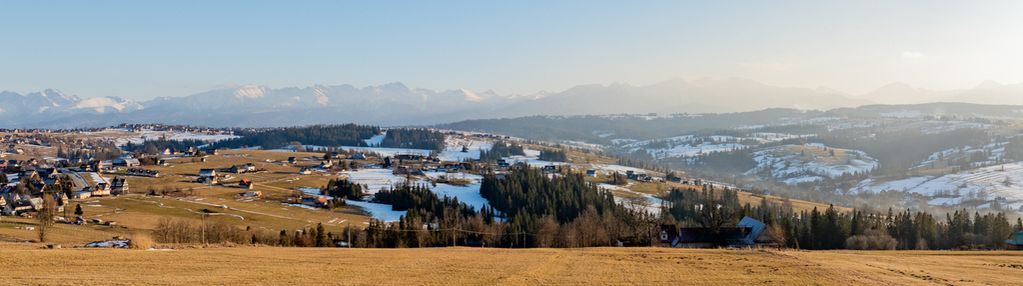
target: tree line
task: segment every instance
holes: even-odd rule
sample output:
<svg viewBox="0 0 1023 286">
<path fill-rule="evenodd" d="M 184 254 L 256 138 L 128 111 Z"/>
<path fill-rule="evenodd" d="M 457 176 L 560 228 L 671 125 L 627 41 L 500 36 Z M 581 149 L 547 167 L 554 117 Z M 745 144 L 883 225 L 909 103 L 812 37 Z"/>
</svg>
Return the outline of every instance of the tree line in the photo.
<svg viewBox="0 0 1023 286">
<path fill-rule="evenodd" d="M 244 129 L 235 131 L 235 134 L 242 137 L 214 142 L 210 148 L 235 148 L 260 146 L 264 148 L 280 148 L 288 146 L 293 142 L 300 142 L 308 145 L 331 146 L 368 146 L 364 140 L 380 133 L 380 127 L 352 124 L 344 124 L 342 125 L 316 125 L 300 127 L 292 127 L 254 130 Z"/>
<path fill-rule="evenodd" d="M 840 211 L 832 205 L 820 212 L 815 206 L 812 210 L 795 212 L 787 199 L 780 204 L 769 203 L 765 199 L 758 206 L 741 205 L 735 190 L 716 190 L 708 185 L 699 190 L 683 189 L 672 189 L 664 199 L 666 211 L 671 215 L 665 219 L 677 222 L 684 226 L 698 226 L 714 229 L 726 225 L 733 225 L 745 215 L 766 223 L 770 236 L 786 247 L 811 250 L 830 249 L 899 249 L 903 250 L 918 249 L 1005 249 L 1005 241 L 1013 231 L 1023 231 L 1023 221 L 1019 220 L 1012 227 L 1004 213 L 971 214 L 964 209 L 948 214 L 943 218 L 924 212 L 905 211 L 896 213 L 891 210 L 886 214 L 868 213 L 860 210 Z"/>
<path fill-rule="evenodd" d="M 378 147 L 403 148 L 424 149 L 429 150 L 440 151 L 444 149 L 445 145 L 445 137 L 444 133 L 438 132 L 433 130 L 420 128 L 403 128 L 399 129 L 389 129 Z"/>
<path fill-rule="evenodd" d="M 288 246 L 334 246 L 340 243 L 355 247 L 436 247 L 441 246 L 530 247 L 583 247 L 625 245 L 648 246 L 658 242 L 659 225 L 705 228 L 712 233 L 720 233 L 724 227 L 733 227 L 744 216 L 762 221 L 766 226 L 765 236 L 781 246 L 800 249 L 1000 249 L 1005 247 L 1005 239 L 1014 231 L 1023 231 L 1023 220 L 1011 225 L 1003 213 L 971 214 L 965 210 L 953 212 L 942 217 L 923 212 L 870 213 L 858 210 L 840 210 L 835 207 L 797 211 L 787 199 L 777 202 L 762 200 L 756 205 L 740 202 L 737 190 L 706 185 L 694 188 L 675 188 L 658 197 L 663 201 L 659 215 L 653 215 L 641 208 L 629 208 L 615 201 L 614 196 L 586 181 L 582 175 L 567 169 L 555 174 L 547 174 L 524 165 L 514 165 L 504 174 L 486 173 L 481 183 L 480 194 L 489 201 L 489 206 L 475 209 L 453 198 L 439 197 L 429 189 L 429 185 L 400 184 L 374 194 L 372 201 L 392 205 L 392 209 L 407 211 L 397 222 L 371 221 L 367 228 L 347 227 L 338 234 L 326 232 L 319 228 L 273 233 L 248 231 L 216 236 L 225 241 L 240 241 L 246 234 L 252 243 Z M 325 194 L 337 197 L 363 198 L 362 187 L 346 180 L 332 181 L 322 189 Z M 186 227 L 158 227 L 156 232 L 161 241 L 196 241 L 196 235 L 176 234 L 165 229 L 190 229 Z"/>
<path fill-rule="evenodd" d="M 494 162 L 505 157 L 514 156 L 516 155 L 521 156 L 525 155 L 524 147 L 514 142 L 508 142 L 503 140 L 494 142 L 490 150 L 480 150 L 480 160 L 486 162 Z"/>
</svg>

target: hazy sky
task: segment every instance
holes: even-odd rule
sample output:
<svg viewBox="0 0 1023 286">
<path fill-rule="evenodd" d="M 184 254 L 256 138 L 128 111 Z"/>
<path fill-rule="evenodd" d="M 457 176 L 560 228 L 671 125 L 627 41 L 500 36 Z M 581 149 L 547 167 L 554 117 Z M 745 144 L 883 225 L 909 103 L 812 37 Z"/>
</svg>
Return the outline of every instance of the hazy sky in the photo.
<svg viewBox="0 0 1023 286">
<path fill-rule="evenodd" d="M 54 88 L 85 97 L 113 95 L 134 99 L 191 94 L 224 85 L 258 84 L 276 87 L 350 83 L 358 86 L 400 81 L 410 86 L 438 89 L 463 88 L 527 94 L 542 90 L 557 91 L 579 84 L 616 82 L 646 84 L 672 78 L 743 77 L 777 85 L 810 87 L 825 86 L 857 94 L 897 80 L 921 87 L 939 89 L 972 87 L 987 79 L 1012 84 L 1023 80 L 1023 1 L 519 1 L 217 1 L 4 1 L 0 6 L 0 90 L 23 92 Z"/>
</svg>

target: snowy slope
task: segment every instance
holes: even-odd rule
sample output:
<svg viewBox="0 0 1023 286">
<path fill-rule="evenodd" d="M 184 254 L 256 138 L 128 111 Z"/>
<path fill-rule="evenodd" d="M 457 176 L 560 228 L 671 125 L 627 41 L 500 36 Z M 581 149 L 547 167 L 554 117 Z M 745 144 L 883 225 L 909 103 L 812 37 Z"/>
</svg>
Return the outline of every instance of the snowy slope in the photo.
<svg viewBox="0 0 1023 286">
<path fill-rule="evenodd" d="M 859 192 L 876 192 L 888 190 L 904 191 L 934 197 L 931 203 L 937 205 L 958 203 L 964 198 L 987 200 L 1005 199 L 1005 204 L 1013 208 L 1023 207 L 1023 163 L 1016 162 L 1007 164 L 992 166 L 935 177 L 926 176 L 912 177 L 900 180 L 881 182 L 877 182 L 873 180 L 865 180 L 851 190 Z"/>
<path fill-rule="evenodd" d="M 807 182 L 819 181 L 829 178 L 836 178 L 846 174 L 867 173 L 878 166 L 878 161 L 861 151 L 828 147 L 818 144 L 807 144 L 805 145 L 787 145 L 768 148 L 754 153 L 754 159 L 757 163 L 756 167 L 745 173 L 749 175 L 758 175 L 771 178 L 789 184 L 795 184 Z"/>
</svg>

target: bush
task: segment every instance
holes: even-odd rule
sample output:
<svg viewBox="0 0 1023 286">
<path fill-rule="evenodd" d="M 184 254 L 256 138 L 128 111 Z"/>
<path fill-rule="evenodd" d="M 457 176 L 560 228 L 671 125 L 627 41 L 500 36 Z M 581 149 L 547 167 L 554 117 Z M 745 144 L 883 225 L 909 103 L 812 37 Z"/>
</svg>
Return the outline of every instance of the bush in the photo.
<svg viewBox="0 0 1023 286">
<path fill-rule="evenodd" d="M 867 231 L 862 235 L 856 235 L 848 238 L 845 243 L 847 249 L 858 250 L 895 250 L 898 243 L 893 237 L 876 230 L 872 229 Z"/>
<path fill-rule="evenodd" d="M 155 242 L 152 237 L 148 234 L 140 232 L 137 232 L 132 234 L 129 238 L 131 242 L 129 247 L 132 249 L 139 249 L 143 250 L 152 248 L 155 246 Z"/>
</svg>

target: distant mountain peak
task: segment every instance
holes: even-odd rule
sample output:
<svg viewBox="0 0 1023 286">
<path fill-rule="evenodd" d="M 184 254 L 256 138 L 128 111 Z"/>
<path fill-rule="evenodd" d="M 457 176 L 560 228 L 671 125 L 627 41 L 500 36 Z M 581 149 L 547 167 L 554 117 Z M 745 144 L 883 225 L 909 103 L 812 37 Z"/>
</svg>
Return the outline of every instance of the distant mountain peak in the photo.
<svg viewBox="0 0 1023 286">
<path fill-rule="evenodd" d="M 976 86 L 975 88 L 980 89 L 987 89 L 998 88 L 1004 86 L 1004 85 L 998 82 L 991 80 L 985 80 Z"/>
<path fill-rule="evenodd" d="M 262 86 L 252 85 L 247 85 L 236 88 L 233 92 L 234 97 L 243 99 L 248 98 L 248 99 L 261 98 L 266 94 L 267 88 Z"/>
</svg>

